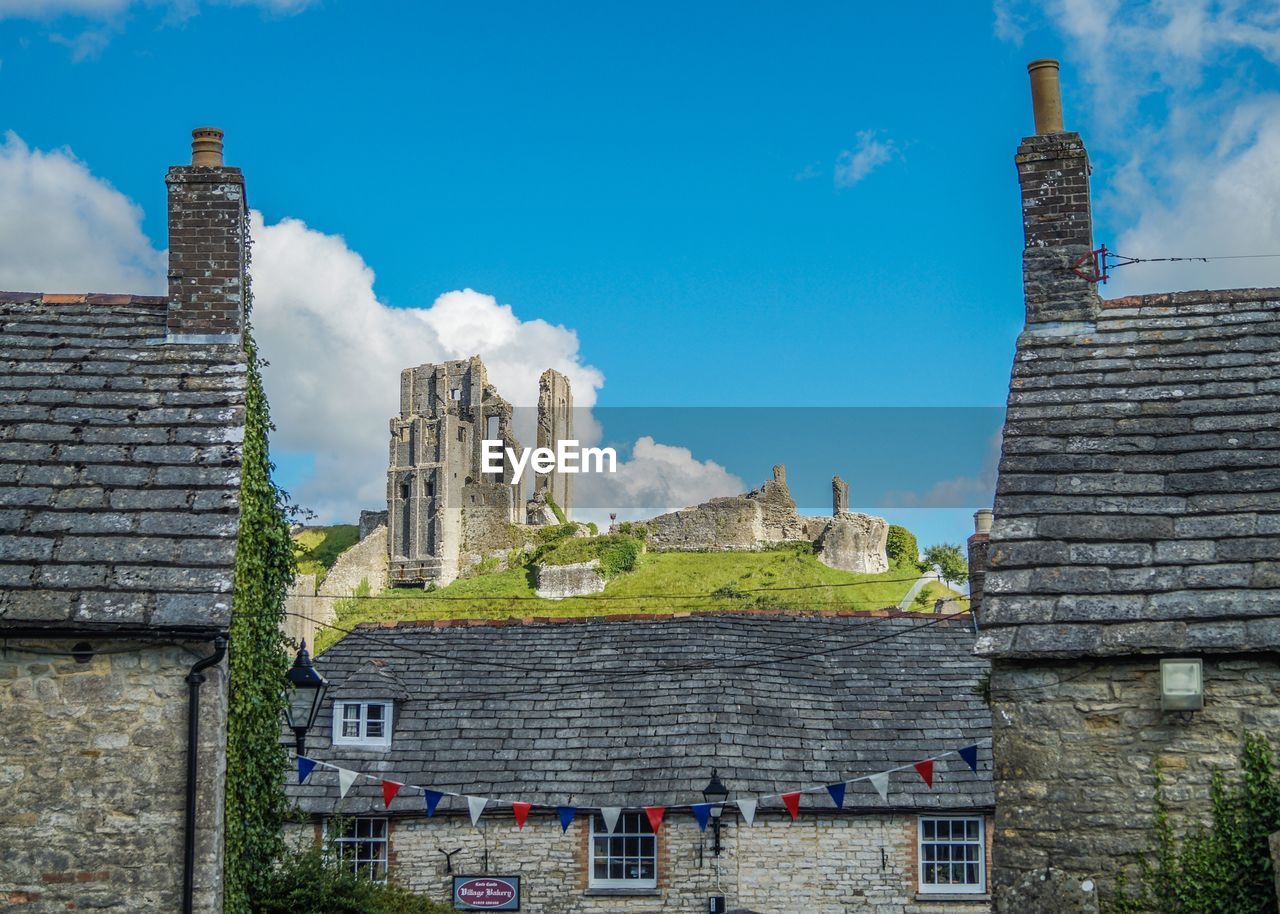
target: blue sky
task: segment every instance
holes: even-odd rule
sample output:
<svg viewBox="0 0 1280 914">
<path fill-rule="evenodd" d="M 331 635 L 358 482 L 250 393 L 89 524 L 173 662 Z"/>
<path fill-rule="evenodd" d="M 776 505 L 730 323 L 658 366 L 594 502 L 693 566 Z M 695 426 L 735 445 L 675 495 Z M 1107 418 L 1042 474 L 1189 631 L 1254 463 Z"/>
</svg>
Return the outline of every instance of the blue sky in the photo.
<svg viewBox="0 0 1280 914">
<path fill-rule="evenodd" d="M 0 125 L 34 154 L 68 148 L 84 169 L 140 207 L 139 225 L 151 250 L 165 247 L 163 166 L 186 160 L 188 129 L 201 122 L 226 129 L 228 162 L 246 170 L 250 202 L 268 226 L 297 219 L 312 240 L 335 237 L 376 275 L 371 288 L 379 306 L 425 309 L 449 290 L 472 289 L 511 307 L 516 318 L 572 330 L 548 351 L 603 378 L 591 384 L 598 407 L 1000 407 L 1005 399 L 1014 341 L 1022 322 L 1018 194 L 1012 154 L 1031 124 L 1025 63 L 1036 56 L 1062 57 L 1067 126 L 1083 131 L 1095 165 L 1096 238 L 1152 246 L 1139 254 L 1199 253 L 1172 244 L 1265 246 L 1280 234 L 1261 202 L 1239 239 L 1207 226 L 1172 232 L 1185 213 L 1241 220 L 1230 195 L 1271 202 L 1278 24 L 1263 6 L 1173 0 L 1154 5 L 1085 0 L 1044 3 L 813 3 L 479 4 L 314 2 L 135 4 L 122 0 L 0 0 Z M 976 480 L 956 510 L 918 521 L 928 539 L 960 539 L 990 477 L 985 424 L 959 457 L 922 427 L 910 449 L 941 454 L 911 487 L 922 494 L 951 477 Z M 276 446 L 289 485 L 306 493 L 325 439 L 296 432 L 286 400 L 308 398 L 280 377 L 269 380 L 283 432 Z M 765 477 L 768 448 L 701 441 L 691 455 L 754 485 Z M 1229 273 L 1133 272 L 1117 291 L 1255 283 L 1254 265 Z M 867 491 L 902 489 L 901 481 L 867 480 Z M 316 494 L 331 515 L 352 503 Z M 369 425 L 384 435 L 385 414 Z"/>
</svg>

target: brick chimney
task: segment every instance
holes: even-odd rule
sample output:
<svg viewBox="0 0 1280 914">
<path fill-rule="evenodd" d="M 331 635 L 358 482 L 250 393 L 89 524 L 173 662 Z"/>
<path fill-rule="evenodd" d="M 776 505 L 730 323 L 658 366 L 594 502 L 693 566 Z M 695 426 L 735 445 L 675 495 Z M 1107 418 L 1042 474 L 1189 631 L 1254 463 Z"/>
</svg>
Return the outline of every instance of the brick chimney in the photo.
<svg viewBox="0 0 1280 914">
<path fill-rule="evenodd" d="M 1095 284 L 1073 273 L 1072 265 L 1093 250 L 1088 156 L 1079 134 L 1064 131 L 1058 75 L 1059 62 L 1043 58 L 1029 63 L 1036 134 L 1023 140 L 1015 157 L 1020 181 L 1025 244 L 1023 259 L 1024 289 L 1027 326 L 1056 322 L 1095 321 L 1101 301 Z"/>
<path fill-rule="evenodd" d="M 168 172 L 169 274 L 168 342 L 176 343 L 216 343 L 239 342 L 243 331 L 248 229 L 247 206 L 241 169 L 223 166 L 223 131 L 206 126 L 192 131 L 192 165 L 171 167 Z"/>
<path fill-rule="evenodd" d="M 989 538 L 993 520 L 993 513 L 991 509 L 983 508 L 974 513 L 975 532 L 967 539 L 968 555 L 970 606 L 975 618 L 980 618 L 980 614 L 988 562 Z"/>
</svg>

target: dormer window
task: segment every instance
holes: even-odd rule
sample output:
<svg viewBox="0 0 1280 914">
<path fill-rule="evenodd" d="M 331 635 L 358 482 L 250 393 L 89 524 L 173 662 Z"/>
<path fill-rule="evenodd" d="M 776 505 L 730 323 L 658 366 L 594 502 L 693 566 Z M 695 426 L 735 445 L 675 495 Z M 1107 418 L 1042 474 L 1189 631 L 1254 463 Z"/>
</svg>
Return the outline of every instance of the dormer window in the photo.
<svg viewBox="0 0 1280 914">
<path fill-rule="evenodd" d="M 390 748 L 392 727 L 392 703 L 388 701 L 346 701 L 335 701 L 333 718 L 334 728 L 332 741 L 335 746 L 342 745 L 382 749 Z"/>
</svg>

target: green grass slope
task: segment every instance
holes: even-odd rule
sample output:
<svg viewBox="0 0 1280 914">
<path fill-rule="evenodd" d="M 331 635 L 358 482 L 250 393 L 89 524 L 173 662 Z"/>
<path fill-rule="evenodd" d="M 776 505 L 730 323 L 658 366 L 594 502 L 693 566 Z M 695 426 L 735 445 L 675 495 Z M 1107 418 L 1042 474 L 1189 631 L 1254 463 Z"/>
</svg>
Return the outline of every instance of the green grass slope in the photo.
<svg viewBox="0 0 1280 914">
<path fill-rule="evenodd" d="M 562 617 L 638 613 L 699 612 L 736 609 L 865 610 L 895 608 L 920 573 L 914 565 L 900 565 L 880 575 L 856 575 L 825 567 L 805 544 L 759 552 L 647 553 L 641 556 L 632 571 L 610 578 L 603 593 L 548 601 L 535 596 L 533 571 L 527 566 L 465 578 L 437 591 L 403 588 L 337 602 L 338 626 L 346 630 L 362 622 L 467 618 Z M 331 630 L 318 640 L 321 649 L 336 641 L 340 633 Z M 587 546 L 576 542 L 570 547 L 574 552 Z"/>
<path fill-rule="evenodd" d="M 358 527 L 354 525 L 334 525 L 325 527 L 310 527 L 302 530 L 293 536 L 295 554 L 298 574 L 316 574 L 321 581 L 341 553 L 358 542 L 359 536 Z"/>
</svg>

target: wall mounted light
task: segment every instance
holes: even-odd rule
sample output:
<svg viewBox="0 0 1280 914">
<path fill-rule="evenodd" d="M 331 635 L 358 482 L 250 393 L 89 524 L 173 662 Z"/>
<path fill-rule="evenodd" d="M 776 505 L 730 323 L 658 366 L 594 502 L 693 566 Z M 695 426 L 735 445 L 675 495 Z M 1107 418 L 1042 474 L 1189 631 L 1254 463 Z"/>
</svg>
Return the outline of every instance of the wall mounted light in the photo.
<svg viewBox="0 0 1280 914">
<path fill-rule="evenodd" d="M 1202 667 L 1202 660 L 1198 658 L 1170 658 L 1160 660 L 1161 686 L 1161 711 L 1178 711 L 1201 710 L 1204 705 L 1204 697 Z"/>
</svg>

